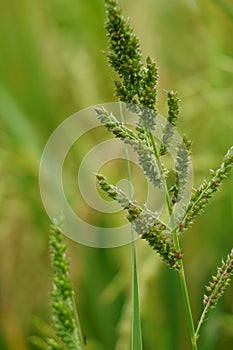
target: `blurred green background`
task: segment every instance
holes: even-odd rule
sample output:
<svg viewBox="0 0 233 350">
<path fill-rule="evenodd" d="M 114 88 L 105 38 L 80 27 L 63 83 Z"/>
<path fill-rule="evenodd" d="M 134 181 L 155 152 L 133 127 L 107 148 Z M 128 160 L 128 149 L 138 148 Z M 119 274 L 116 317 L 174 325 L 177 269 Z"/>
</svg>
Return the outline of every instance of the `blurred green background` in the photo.
<svg viewBox="0 0 233 350">
<path fill-rule="evenodd" d="M 49 220 L 41 202 L 38 180 L 38 171 L 41 154 L 46 141 L 55 128 L 70 115 L 83 108 L 101 103 L 114 101 L 113 74 L 102 51 L 108 47 L 103 26 L 105 16 L 103 2 L 99 0 L 52 0 L 42 1 L 12 0 L 8 1 L 0 0 L 1 23 L 0 27 L 0 202 L 0 350 L 20 350 L 37 349 L 29 341 L 29 337 L 38 333 L 34 316 L 50 323 L 50 311 L 51 269 L 49 264 L 48 245 Z M 125 15 L 129 16 L 142 45 L 145 56 L 149 54 L 156 59 L 160 68 L 159 105 L 161 113 L 167 112 L 163 89 L 178 89 L 182 102 L 182 113 L 178 128 L 193 140 L 193 163 L 195 171 L 195 185 L 199 184 L 203 177 L 208 177 L 208 168 L 217 166 L 233 139 L 233 9 L 231 1 L 159 0 L 121 0 Z M 87 350 L 126 350 L 130 348 L 131 306 L 131 245 L 113 249 L 96 249 L 83 246 L 66 239 L 71 260 L 71 273 L 83 330 L 87 337 Z M 190 349 L 184 306 L 176 274 L 166 268 L 145 242 L 137 241 L 139 279 L 144 350 Z M 224 183 L 221 192 L 192 229 L 182 237 L 182 243 L 194 316 L 196 321 L 201 310 L 204 285 L 232 245 L 233 225 L 233 176 Z M 224 298 L 209 316 L 209 321 L 203 329 L 199 345 L 202 350 L 229 350 L 233 345 L 233 286 L 231 285 Z M 73 172 L 66 171 L 71 181 L 69 191 L 73 190 Z"/>
</svg>

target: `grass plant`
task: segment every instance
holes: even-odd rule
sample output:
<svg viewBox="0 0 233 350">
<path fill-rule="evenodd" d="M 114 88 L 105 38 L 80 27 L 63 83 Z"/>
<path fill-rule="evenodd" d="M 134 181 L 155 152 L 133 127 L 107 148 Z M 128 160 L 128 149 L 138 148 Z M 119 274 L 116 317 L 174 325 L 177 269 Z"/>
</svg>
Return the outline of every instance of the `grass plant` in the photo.
<svg viewBox="0 0 233 350">
<path fill-rule="evenodd" d="M 218 190 L 224 179 L 228 177 L 233 166 L 233 146 L 227 151 L 220 166 L 216 170 L 210 169 L 210 181 L 204 180 L 198 188 L 193 187 L 191 199 L 182 217 L 176 218 L 174 212 L 174 207 L 182 198 L 182 191 L 186 186 L 188 179 L 189 165 L 191 161 L 191 143 L 184 134 L 182 143 L 177 146 L 177 155 L 173 170 L 167 169 L 163 161 L 164 156 L 168 154 L 173 141 L 173 136 L 179 116 L 180 102 L 177 92 L 171 90 L 166 92 L 168 109 L 167 122 L 163 127 L 163 135 L 161 144 L 155 138 L 153 132 L 156 128 L 157 117 L 158 73 L 158 68 L 154 60 L 148 57 L 143 65 L 143 58 L 139 42 L 128 20 L 124 18 L 117 0 L 105 0 L 106 11 L 107 15 L 106 28 L 110 47 L 106 53 L 110 64 L 118 75 L 118 79 L 115 83 L 116 95 L 119 101 L 125 103 L 128 109 L 138 114 L 138 123 L 135 131 L 125 125 L 123 120 L 103 108 L 96 109 L 97 118 L 106 128 L 111 133 L 125 143 L 127 153 L 127 147 L 131 147 L 136 153 L 145 175 L 154 187 L 164 187 L 166 195 L 166 204 L 171 220 L 171 227 L 161 221 L 156 212 L 151 211 L 146 204 L 140 206 L 136 200 L 108 181 L 104 175 L 96 174 L 97 181 L 101 189 L 113 200 L 117 201 L 123 209 L 127 211 L 127 218 L 132 227 L 132 236 L 134 231 L 143 239 L 147 241 L 153 250 L 158 253 L 165 264 L 178 273 L 186 311 L 192 349 L 197 350 L 201 328 L 210 310 L 214 308 L 229 284 L 233 273 L 233 256 L 232 249 L 217 270 L 206 287 L 207 292 L 203 297 L 203 309 L 196 327 L 193 317 L 189 294 L 181 245 L 182 236 L 194 223 L 197 217 L 203 213 L 206 206 Z M 79 350 L 83 348 L 82 336 L 73 300 L 72 290 L 68 275 L 68 262 L 63 256 L 65 248 L 61 241 L 62 231 L 56 223 L 52 225 L 50 244 L 53 268 L 55 272 L 54 278 L 53 303 L 53 314 L 55 329 L 58 337 L 65 348 Z M 141 334 L 139 298 L 137 272 L 136 251 L 133 239 L 132 248 L 132 281 L 133 305 L 132 338 L 131 346 L 132 350 L 140 350 L 144 347 Z M 55 340 L 50 340 L 50 349 L 61 349 Z M 174 174 L 174 180 L 172 185 L 167 181 L 170 171 Z M 128 161 L 128 179 L 131 179 L 130 166 Z"/>
</svg>

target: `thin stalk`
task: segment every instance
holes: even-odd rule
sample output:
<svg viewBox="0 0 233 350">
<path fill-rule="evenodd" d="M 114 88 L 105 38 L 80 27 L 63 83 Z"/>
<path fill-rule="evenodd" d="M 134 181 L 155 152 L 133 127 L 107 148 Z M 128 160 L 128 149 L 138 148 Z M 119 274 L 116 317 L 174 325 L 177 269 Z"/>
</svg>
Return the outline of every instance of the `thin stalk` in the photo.
<svg viewBox="0 0 233 350">
<path fill-rule="evenodd" d="M 142 350 L 142 334 L 141 330 L 140 313 L 140 307 L 139 296 L 138 283 L 137 268 L 136 255 L 136 251 L 134 241 L 132 244 L 132 270 L 133 268 L 132 277 L 132 287 L 133 297 L 132 304 L 133 308 L 132 323 L 132 328 L 131 349 L 133 350 Z"/>
<path fill-rule="evenodd" d="M 137 263 L 136 255 L 135 240 L 135 234 L 131 224 L 132 250 L 132 311 L 132 327 L 131 346 L 131 350 L 142 350 L 142 335 L 141 328 L 140 313 L 139 290 L 138 286 Z M 131 173 L 129 157 L 127 145 L 124 145 L 126 160 L 127 174 L 129 186 L 129 198 L 132 199 L 131 177 Z M 124 124 L 124 117 L 122 107 L 120 103 L 120 110 L 121 120 Z"/>
<path fill-rule="evenodd" d="M 185 307 L 188 323 L 190 336 L 192 347 L 193 350 L 198 350 L 197 343 L 197 338 L 196 338 L 194 325 L 192 313 L 190 300 L 187 285 L 184 267 L 183 260 L 181 257 L 180 264 L 180 268 L 178 272 L 182 291 L 184 300 Z M 166 179 L 164 177 L 164 186 L 166 197 L 166 202 L 169 214 L 171 218 L 173 241 L 176 249 L 180 251 L 180 244 L 178 234 L 176 228 L 175 220 L 172 208 L 172 206 L 168 190 L 167 185 Z M 158 154 L 155 142 L 152 133 L 149 133 L 149 135 L 151 142 L 153 146 L 155 156 L 158 162 L 158 165 L 161 173 L 162 175 L 162 166 L 159 155 Z"/>
<path fill-rule="evenodd" d="M 186 280 L 184 267 L 182 259 L 181 261 L 181 267 L 179 271 L 179 273 L 180 281 L 184 299 L 185 304 L 186 314 L 188 319 L 188 323 L 190 335 L 190 337 L 192 345 L 192 349 L 194 350 L 198 350 L 197 344 L 197 340 L 195 335 L 195 331 L 192 313 L 191 307 L 188 290 Z"/>
<path fill-rule="evenodd" d="M 197 329 L 196 327 L 195 336 L 196 340 L 198 339 L 199 335 L 200 329 L 206 317 L 206 316 L 209 306 L 211 300 L 211 298 L 205 307 L 198 322 Z"/>
</svg>

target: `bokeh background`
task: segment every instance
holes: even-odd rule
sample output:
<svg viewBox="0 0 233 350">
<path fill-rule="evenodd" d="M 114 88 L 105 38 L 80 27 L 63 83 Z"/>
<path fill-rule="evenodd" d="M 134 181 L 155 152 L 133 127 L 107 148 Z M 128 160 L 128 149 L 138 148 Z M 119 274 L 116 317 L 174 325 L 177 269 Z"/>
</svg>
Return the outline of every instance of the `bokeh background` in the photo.
<svg viewBox="0 0 233 350">
<path fill-rule="evenodd" d="M 41 153 L 48 138 L 55 128 L 70 115 L 83 108 L 101 103 L 115 101 L 114 94 L 113 74 L 102 51 L 108 47 L 103 26 L 105 15 L 103 0 L 87 0 L 7 1 L 1 0 L 0 6 L 0 165 L 0 350 L 19 350 L 38 349 L 30 342 L 30 337 L 39 333 L 38 329 L 50 323 L 50 307 L 51 273 L 48 250 L 49 220 L 41 202 L 38 180 L 38 172 Z M 163 89 L 178 89 L 182 102 L 182 111 L 178 129 L 193 140 L 193 161 L 196 186 L 209 174 L 207 169 L 217 167 L 233 138 L 233 9 L 231 0 L 208 0 L 204 1 L 186 0 L 161 1 L 147 0 L 121 0 L 125 15 L 129 16 L 142 45 L 145 56 L 149 54 L 156 59 L 160 68 L 159 105 L 161 113 L 167 112 Z M 87 337 L 87 350 L 122 350 L 130 348 L 131 306 L 131 245 L 110 249 L 99 249 L 82 246 L 66 238 L 71 264 L 71 274 L 83 330 Z M 175 273 L 167 269 L 145 242 L 137 241 L 139 281 L 144 350 L 190 349 L 185 312 L 178 279 Z M 191 230 L 183 235 L 182 240 L 190 293 L 195 321 L 201 311 L 204 286 L 232 245 L 233 225 L 233 176 L 225 182 L 213 202 Z M 203 329 L 200 341 L 200 350 L 227 350 L 233 347 L 233 286 L 231 285 L 216 309 L 209 316 L 209 320 Z M 75 193 L 75 184 L 72 164 L 75 160 L 75 154 L 67 166 L 67 191 Z M 82 153 L 77 148 L 75 153 L 78 159 Z M 80 203 L 80 210 L 85 211 Z"/>
</svg>

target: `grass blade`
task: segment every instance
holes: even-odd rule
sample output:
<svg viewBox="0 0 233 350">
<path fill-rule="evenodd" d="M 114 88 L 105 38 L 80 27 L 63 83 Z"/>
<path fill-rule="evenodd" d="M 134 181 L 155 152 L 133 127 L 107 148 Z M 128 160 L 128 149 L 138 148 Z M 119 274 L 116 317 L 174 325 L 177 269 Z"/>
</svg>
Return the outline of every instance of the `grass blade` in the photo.
<svg viewBox="0 0 233 350">
<path fill-rule="evenodd" d="M 140 309 L 139 293 L 138 280 L 137 267 L 136 252 L 134 232 L 132 225 L 131 224 L 132 244 L 132 310 L 133 308 L 132 317 L 132 333 L 131 346 L 131 350 L 142 350 L 142 334 L 141 330 Z M 125 145 L 126 164 L 127 168 L 127 173 L 129 185 L 129 198 L 132 199 L 131 178 L 131 173 L 129 157 L 128 152 L 127 145 Z M 121 103 L 120 108 L 121 120 L 124 124 L 124 118 Z"/>
<path fill-rule="evenodd" d="M 133 240 L 132 245 L 132 292 L 133 298 L 132 302 L 133 306 L 132 327 L 132 338 L 131 349 L 134 350 L 142 350 L 142 334 L 141 330 L 140 311 L 139 293 L 138 282 L 137 270 L 136 253 L 135 244 Z"/>
</svg>

